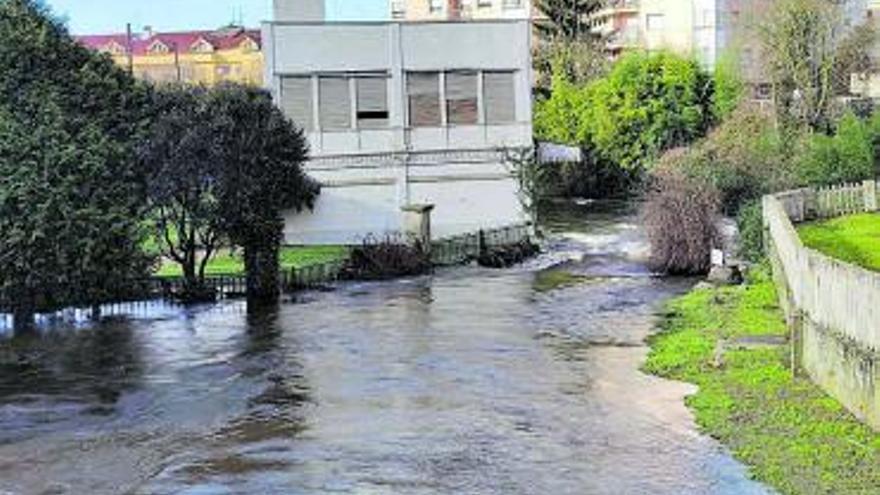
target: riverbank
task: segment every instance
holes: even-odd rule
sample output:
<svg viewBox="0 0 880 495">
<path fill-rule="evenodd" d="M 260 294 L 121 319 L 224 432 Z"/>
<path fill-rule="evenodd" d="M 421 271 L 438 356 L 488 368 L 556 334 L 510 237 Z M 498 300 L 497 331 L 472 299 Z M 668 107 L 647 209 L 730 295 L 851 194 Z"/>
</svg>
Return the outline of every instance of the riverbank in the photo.
<svg viewBox="0 0 880 495">
<path fill-rule="evenodd" d="M 651 350 L 644 367 L 646 371 L 662 377 L 688 382 L 698 386 L 700 391 L 686 400 L 702 430 L 728 446 L 735 456 L 751 467 L 752 476 L 785 493 L 795 494 L 844 493 L 880 493 L 880 436 L 858 421 L 836 401 L 825 394 L 804 376 L 792 377 L 789 346 L 778 342 L 788 334 L 777 302 L 775 288 L 766 268 L 754 270 L 745 286 L 724 288 L 699 288 L 671 302 L 664 317 L 661 333 L 650 339 Z"/>
</svg>

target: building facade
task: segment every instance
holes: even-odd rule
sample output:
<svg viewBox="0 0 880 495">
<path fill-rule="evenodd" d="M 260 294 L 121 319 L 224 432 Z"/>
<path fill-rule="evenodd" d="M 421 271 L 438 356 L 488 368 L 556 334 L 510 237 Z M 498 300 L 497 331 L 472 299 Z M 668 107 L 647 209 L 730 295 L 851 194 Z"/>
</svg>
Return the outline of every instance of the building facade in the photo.
<svg viewBox="0 0 880 495">
<path fill-rule="evenodd" d="M 455 20 L 522 19 L 529 19 L 532 15 L 531 0 L 389 0 L 390 16 L 391 20 L 428 21 Z"/>
<path fill-rule="evenodd" d="M 213 31 L 199 31 L 156 33 L 148 28 L 142 33 L 130 36 L 126 33 L 106 35 L 81 36 L 77 38 L 86 47 L 109 55 L 120 66 L 131 69 L 135 76 L 147 81 L 160 83 L 177 82 L 211 85 L 226 81 L 262 86 L 264 70 L 263 57 L 261 49 L 261 32 L 237 27 L 229 27 Z"/>
<path fill-rule="evenodd" d="M 276 9 L 276 20 L 263 26 L 267 84 L 285 113 L 304 129 L 312 149 L 306 171 L 324 186 L 314 211 L 288 215 L 285 236 L 289 244 L 354 244 L 370 235 L 379 236 L 402 231 L 403 210 L 418 204 L 434 204 L 432 223 L 435 238 L 527 221 L 518 196 L 518 185 L 503 157 L 504 150 L 528 148 L 532 145 L 530 26 L 527 21 L 329 23 L 283 18 L 284 8 Z"/>
</svg>

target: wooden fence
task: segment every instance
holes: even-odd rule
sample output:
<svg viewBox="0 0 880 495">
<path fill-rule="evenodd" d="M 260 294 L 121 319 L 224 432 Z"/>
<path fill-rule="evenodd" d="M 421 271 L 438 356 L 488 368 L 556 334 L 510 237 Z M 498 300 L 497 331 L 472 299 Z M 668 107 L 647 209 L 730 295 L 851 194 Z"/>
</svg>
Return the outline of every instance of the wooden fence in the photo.
<svg viewBox="0 0 880 495">
<path fill-rule="evenodd" d="M 529 240 L 531 236 L 531 224 L 520 224 L 504 227 L 482 230 L 476 232 L 459 235 L 433 241 L 431 255 L 433 263 L 438 266 L 447 266 L 465 263 L 479 257 L 482 249 L 513 245 Z"/>
</svg>

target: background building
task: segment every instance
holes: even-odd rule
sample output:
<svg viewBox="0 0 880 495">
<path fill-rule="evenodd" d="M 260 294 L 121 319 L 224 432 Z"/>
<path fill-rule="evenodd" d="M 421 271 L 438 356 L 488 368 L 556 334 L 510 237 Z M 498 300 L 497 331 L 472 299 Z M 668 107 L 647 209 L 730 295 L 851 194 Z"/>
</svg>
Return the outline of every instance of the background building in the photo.
<svg viewBox="0 0 880 495">
<path fill-rule="evenodd" d="M 530 25 L 527 21 L 325 23 L 289 18 L 285 0 L 276 1 L 276 20 L 263 25 L 267 83 L 284 112 L 305 129 L 313 152 L 305 170 L 325 186 L 314 211 L 288 215 L 286 241 L 293 244 L 352 244 L 370 236 L 402 231 L 403 209 L 415 204 L 434 204 L 433 223 L 435 238 L 520 223 L 527 220 L 518 197 L 518 185 L 500 149 L 530 148 L 532 144 Z"/>
<path fill-rule="evenodd" d="M 390 14 L 391 19 L 417 21 L 436 20 L 525 19 L 531 18 L 532 13 L 531 0 L 389 0 Z"/>
<path fill-rule="evenodd" d="M 147 27 L 143 33 L 129 36 L 125 33 L 120 34 L 81 36 L 77 38 L 84 45 L 94 50 L 109 54 L 118 65 L 131 68 L 136 77 L 153 82 L 179 82 L 213 85 L 227 80 L 247 84 L 262 85 L 264 70 L 260 31 L 232 26 L 213 31 L 197 31 L 156 33 Z"/>
</svg>

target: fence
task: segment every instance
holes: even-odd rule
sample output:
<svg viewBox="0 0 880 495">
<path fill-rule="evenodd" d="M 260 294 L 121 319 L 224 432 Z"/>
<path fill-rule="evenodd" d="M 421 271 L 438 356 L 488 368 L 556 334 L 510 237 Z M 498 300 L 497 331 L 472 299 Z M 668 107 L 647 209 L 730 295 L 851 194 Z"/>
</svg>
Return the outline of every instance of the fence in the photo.
<svg viewBox="0 0 880 495">
<path fill-rule="evenodd" d="M 875 394 L 875 383 L 879 378 L 876 366 L 880 350 L 880 274 L 831 258 L 804 246 L 793 223 L 848 214 L 877 211 L 877 184 L 873 180 L 860 184 L 853 184 L 821 189 L 802 189 L 765 197 L 762 203 L 767 245 L 774 271 L 774 277 L 780 290 L 780 300 L 791 328 L 794 342 L 795 358 L 818 384 L 833 395 L 858 416 L 865 419 L 876 428 L 880 428 L 880 395 Z"/>
<path fill-rule="evenodd" d="M 476 232 L 459 235 L 434 241 L 432 245 L 431 257 L 434 264 L 440 266 L 447 266 L 465 263 L 480 256 L 482 249 L 513 245 L 529 240 L 532 232 L 530 224 L 520 224 L 505 227 L 482 230 Z"/>
</svg>

